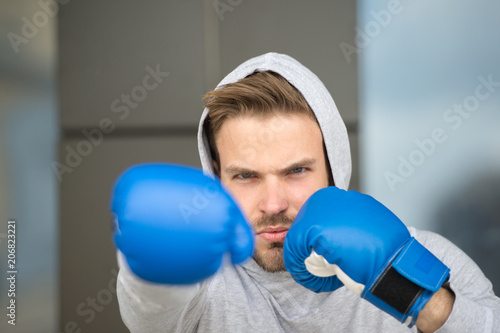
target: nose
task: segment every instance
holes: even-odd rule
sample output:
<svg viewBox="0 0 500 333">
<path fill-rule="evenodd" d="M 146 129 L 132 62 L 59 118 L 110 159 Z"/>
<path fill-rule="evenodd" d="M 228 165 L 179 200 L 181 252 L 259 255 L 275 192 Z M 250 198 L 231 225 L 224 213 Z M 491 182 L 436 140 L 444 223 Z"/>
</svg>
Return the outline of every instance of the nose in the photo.
<svg viewBox="0 0 500 333">
<path fill-rule="evenodd" d="M 285 213 L 289 206 L 289 204 L 285 186 L 278 180 L 273 181 L 269 181 L 262 185 L 262 190 L 261 199 L 259 203 L 259 210 L 266 215 L 274 215 L 282 213 Z"/>
</svg>

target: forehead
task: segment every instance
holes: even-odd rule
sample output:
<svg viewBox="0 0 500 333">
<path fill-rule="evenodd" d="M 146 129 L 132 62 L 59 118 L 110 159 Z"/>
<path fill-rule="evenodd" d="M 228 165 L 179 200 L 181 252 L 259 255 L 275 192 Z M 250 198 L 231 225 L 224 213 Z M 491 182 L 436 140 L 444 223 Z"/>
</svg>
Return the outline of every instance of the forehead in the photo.
<svg viewBox="0 0 500 333">
<path fill-rule="evenodd" d="M 292 114 L 288 115 L 278 114 L 266 118 L 251 116 L 241 116 L 226 120 L 222 126 L 216 138 L 216 143 L 219 154 L 221 166 L 229 164 L 236 164 L 241 167 L 265 169 L 266 168 L 280 168 L 287 164 L 306 158 L 315 159 L 319 161 L 324 160 L 322 135 L 318 124 L 307 115 L 299 114 Z"/>
</svg>

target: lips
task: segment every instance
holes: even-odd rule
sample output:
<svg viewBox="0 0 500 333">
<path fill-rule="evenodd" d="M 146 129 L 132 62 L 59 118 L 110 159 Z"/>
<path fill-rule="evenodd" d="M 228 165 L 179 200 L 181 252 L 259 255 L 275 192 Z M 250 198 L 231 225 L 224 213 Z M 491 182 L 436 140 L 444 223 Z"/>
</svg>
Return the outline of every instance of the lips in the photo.
<svg viewBox="0 0 500 333">
<path fill-rule="evenodd" d="M 270 243 L 277 242 L 284 242 L 285 238 L 286 235 L 289 229 L 288 227 L 278 226 L 271 226 L 273 227 L 268 227 L 264 229 L 263 229 L 257 233 L 258 237 L 259 237 L 265 241 Z"/>
</svg>

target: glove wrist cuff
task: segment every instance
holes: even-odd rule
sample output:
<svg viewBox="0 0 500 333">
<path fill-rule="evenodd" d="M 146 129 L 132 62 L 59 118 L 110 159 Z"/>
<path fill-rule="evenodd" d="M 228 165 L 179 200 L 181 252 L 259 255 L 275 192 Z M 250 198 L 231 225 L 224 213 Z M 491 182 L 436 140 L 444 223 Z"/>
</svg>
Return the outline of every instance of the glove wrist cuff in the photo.
<svg viewBox="0 0 500 333">
<path fill-rule="evenodd" d="M 409 280 L 403 276 L 393 267 L 389 266 L 381 277 L 373 287 L 372 286 L 371 292 L 374 296 L 382 300 L 399 312 L 403 314 L 407 314 L 425 289 Z"/>
<path fill-rule="evenodd" d="M 432 296 L 449 278 L 449 269 L 436 257 L 416 240 L 412 237 L 399 253 L 394 261 L 389 265 L 375 282 L 365 292 L 364 298 L 365 298 L 386 312 L 397 318 L 400 322 L 405 323 L 410 327 L 414 325 L 419 313 L 425 306 Z"/>
</svg>

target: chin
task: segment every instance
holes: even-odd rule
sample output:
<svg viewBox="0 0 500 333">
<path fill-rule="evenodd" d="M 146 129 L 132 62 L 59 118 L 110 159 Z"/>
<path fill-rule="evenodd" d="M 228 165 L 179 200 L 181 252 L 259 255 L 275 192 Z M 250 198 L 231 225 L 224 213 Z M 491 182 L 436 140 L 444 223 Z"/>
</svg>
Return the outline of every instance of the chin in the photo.
<svg viewBox="0 0 500 333">
<path fill-rule="evenodd" d="M 263 251 L 261 250 L 256 252 L 254 258 L 258 265 L 263 269 L 268 272 L 273 273 L 285 271 L 283 256 L 283 243 L 280 243 L 280 245 L 271 244 L 271 248 L 269 248 Z"/>
</svg>

